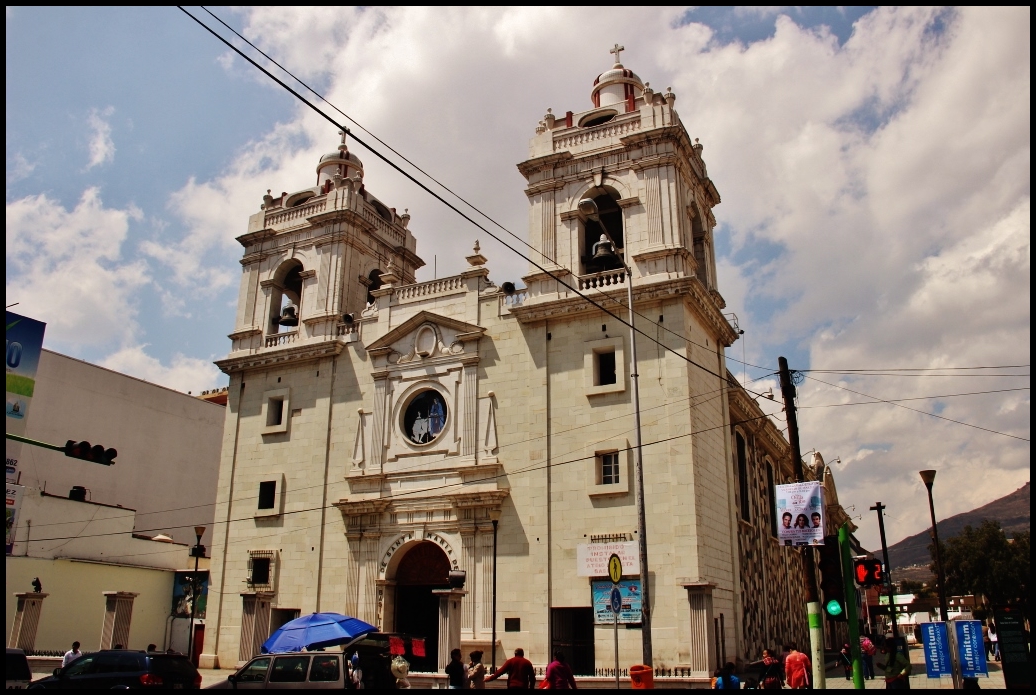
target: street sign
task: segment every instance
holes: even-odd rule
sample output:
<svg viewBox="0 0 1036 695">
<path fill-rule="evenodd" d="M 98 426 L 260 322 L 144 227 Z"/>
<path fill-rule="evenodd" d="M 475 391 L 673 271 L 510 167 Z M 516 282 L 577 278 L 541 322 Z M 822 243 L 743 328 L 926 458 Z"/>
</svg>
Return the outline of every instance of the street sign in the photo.
<svg viewBox="0 0 1036 695">
<path fill-rule="evenodd" d="M 621 560 L 617 554 L 613 554 L 609 557 L 608 568 L 609 577 L 613 584 L 618 584 L 622 576 L 622 564 Z"/>
<path fill-rule="evenodd" d="M 999 606 L 994 609 L 995 623 L 999 639 L 998 645 L 1001 656 L 1001 665 L 1007 688 L 1027 689 L 1030 685 L 1031 670 L 1028 643 L 1028 636 L 1025 631 L 1024 617 L 1017 606 Z"/>
<path fill-rule="evenodd" d="M 933 623 L 920 623 L 926 668 L 928 678 L 939 678 L 945 676 L 952 676 L 952 666 L 946 622 L 935 622 Z"/>
<path fill-rule="evenodd" d="M 980 621 L 968 620 L 954 620 L 961 676 L 967 678 L 988 677 L 988 670 L 982 633 L 982 625 Z"/>
<path fill-rule="evenodd" d="M 874 558 L 862 557 L 853 559 L 855 581 L 860 586 L 881 586 L 885 580 L 884 574 L 881 562 Z"/>
<path fill-rule="evenodd" d="M 613 613 L 617 614 L 621 612 L 622 608 L 622 598 L 621 593 L 618 587 L 613 587 L 610 596 L 610 607 Z"/>
</svg>

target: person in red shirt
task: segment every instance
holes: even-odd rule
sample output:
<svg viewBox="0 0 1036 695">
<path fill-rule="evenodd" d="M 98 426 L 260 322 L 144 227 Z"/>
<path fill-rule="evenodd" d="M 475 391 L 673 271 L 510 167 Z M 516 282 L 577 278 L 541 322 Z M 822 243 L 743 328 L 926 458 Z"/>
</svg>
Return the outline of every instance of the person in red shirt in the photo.
<svg viewBox="0 0 1036 695">
<path fill-rule="evenodd" d="M 807 655 L 798 651 L 795 645 L 790 645 L 788 654 L 785 660 L 785 670 L 786 682 L 789 687 L 793 689 L 805 689 L 810 687 L 809 684 L 811 672 L 811 661 Z"/>
<path fill-rule="evenodd" d="M 486 678 L 486 682 L 495 680 L 507 673 L 507 689 L 534 689 L 536 684 L 535 672 L 532 663 L 524 657 L 524 651 L 521 647 L 514 651 L 515 656 L 507 661 L 494 673 Z"/>
<path fill-rule="evenodd" d="M 571 669 L 565 662 L 565 657 L 562 651 L 555 649 L 554 656 L 554 661 L 549 664 L 545 673 L 545 679 L 549 684 L 547 687 L 551 689 L 578 689 Z"/>
</svg>

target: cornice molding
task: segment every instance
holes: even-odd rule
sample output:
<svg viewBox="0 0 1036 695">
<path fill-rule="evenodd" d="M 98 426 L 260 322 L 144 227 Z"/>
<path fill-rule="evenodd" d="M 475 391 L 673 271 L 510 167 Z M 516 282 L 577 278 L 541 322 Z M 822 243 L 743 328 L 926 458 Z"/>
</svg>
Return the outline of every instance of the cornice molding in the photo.
<svg viewBox="0 0 1036 695">
<path fill-rule="evenodd" d="M 267 368 L 276 364 L 287 362 L 301 362 L 339 355 L 345 347 L 345 343 L 339 340 L 332 340 L 313 343 L 306 343 L 280 348 L 266 348 L 260 352 L 239 357 L 232 357 L 215 361 L 216 366 L 223 372 L 228 374 L 246 370 Z"/>
</svg>

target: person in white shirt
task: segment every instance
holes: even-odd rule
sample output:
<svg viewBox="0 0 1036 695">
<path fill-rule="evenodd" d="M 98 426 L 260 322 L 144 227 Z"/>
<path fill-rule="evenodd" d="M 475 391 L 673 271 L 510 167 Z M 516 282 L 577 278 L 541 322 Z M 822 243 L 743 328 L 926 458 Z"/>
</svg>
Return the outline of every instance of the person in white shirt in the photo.
<svg viewBox="0 0 1036 695">
<path fill-rule="evenodd" d="M 80 642 L 74 641 L 72 645 L 72 649 L 66 652 L 63 657 L 62 664 L 63 669 L 76 659 L 83 655 L 80 649 Z"/>
</svg>

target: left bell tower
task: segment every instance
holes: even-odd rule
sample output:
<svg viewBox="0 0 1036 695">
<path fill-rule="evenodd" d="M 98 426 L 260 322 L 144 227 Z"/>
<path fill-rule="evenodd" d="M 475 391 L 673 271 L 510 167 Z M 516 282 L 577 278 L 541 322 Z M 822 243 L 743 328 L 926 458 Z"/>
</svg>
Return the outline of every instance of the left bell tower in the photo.
<svg viewBox="0 0 1036 695">
<path fill-rule="evenodd" d="M 416 241 L 409 228 L 410 216 L 387 206 L 366 189 L 362 161 L 348 150 L 345 133 L 341 133 L 341 142 L 336 151 L 321 156 L 315 167 L 315 186 L 274 197 L 268 189 L 258 212 L 250 216 L 247 232 L 237 239 L 244 249 L 237 311 L 230 357 L 288 346 L 293 344 L 341 338 L 352 333 L 352 324 L 374 302 L 371 292 L 380 288 L 382 275 L 389 273 L 397 282 L 414 283 L 416 270 L 425 264 L 416 253 Z"/>
</svg>

